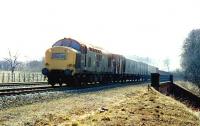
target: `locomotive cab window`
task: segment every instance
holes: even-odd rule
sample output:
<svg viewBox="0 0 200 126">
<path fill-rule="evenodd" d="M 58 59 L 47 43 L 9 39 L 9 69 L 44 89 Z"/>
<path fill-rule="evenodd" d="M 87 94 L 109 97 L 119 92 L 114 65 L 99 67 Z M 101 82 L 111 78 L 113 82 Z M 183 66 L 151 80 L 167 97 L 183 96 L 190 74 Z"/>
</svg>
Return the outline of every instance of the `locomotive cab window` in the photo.
<svg viewBox="0 0 200 126">
<path fill-rule="evenodd" d="M 75 40 L 69 38 L 65 38 L 63 39 L 62 39 L 58 41 L 54 44 L 53 45 L 52 47 L 59 46 L 63 46 L 70 47 L 78 51 L 82 50 L 80 49 L 81 47 L 80 43 Z"/>
<path fill-rule="evenodd" d="M 65 60 L 67 59 L 67 57 L 65 53 L 52 53 L 52 59 Z"/>
</svg>

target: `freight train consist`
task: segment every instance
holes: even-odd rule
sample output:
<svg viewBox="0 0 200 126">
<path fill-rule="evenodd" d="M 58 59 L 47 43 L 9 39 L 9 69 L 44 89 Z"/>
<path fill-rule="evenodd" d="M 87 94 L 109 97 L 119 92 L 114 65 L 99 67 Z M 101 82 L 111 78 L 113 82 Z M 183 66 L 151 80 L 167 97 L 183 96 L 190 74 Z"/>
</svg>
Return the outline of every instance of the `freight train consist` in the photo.
<svg viewBox="0 0 200 126">
<path fill-rule="evenodd" d="M 121 55 L 109 53 L 102 49 L 91 45 L 87 45 L 70 38 L 65 38 L 58 41 L 50 48 L 46 51 L 45 56 L 45 68 L 41 69 L 43 74 L 48 77 L 48 83 L 52 85 L 59 84 L 59 85 L 66 84 L 70 86 L 78 86 L 95 83 L 116 82 L 139 81 L 143 81 L 147 80 L 150 74 L 158 72 L 158 68 L 141 62 L 137 62 L 133 60 L 128 59 Z"/>
</svg>

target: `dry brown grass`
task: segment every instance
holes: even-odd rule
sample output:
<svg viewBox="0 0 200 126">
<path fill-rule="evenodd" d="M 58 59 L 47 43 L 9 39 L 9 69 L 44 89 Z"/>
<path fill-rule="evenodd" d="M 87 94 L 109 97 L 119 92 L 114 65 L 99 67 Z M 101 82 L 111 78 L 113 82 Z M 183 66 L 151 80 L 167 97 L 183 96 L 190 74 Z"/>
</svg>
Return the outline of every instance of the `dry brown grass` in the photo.
<svg viewBox="0 0 200 126">
<path fill-rule="evenodd" d="M 174 83 L 180 86 L 193 93 L 200 97 L 200 88 L 196 85 L 190 82 L 186 81 L 175 81 Z"/>
<path fill-rule="evenodd" d="M 75 126 L 80 125 L 137 125 L 164 125 L 162 126 L 170 125 L 179 126 L 187 125 L 196 126 L 200 125 L 198 117 L 193 114 L 186 106 L 180 103 L 153 90 L 148 91 L 146 86 L 137 86 L 128 86 L 124 87 L 116 88 L 98 92 L 94 92 L 81 94 L 77 94 L 70 97 L 52 101 L 45 103 L 40 103 L 4 110 L 0 112 L 0 125 L 32 125 L 41 126 L 48 125 L 52 126 L 55 125 L 66 126 L 71 125 Z"/>
</svg>

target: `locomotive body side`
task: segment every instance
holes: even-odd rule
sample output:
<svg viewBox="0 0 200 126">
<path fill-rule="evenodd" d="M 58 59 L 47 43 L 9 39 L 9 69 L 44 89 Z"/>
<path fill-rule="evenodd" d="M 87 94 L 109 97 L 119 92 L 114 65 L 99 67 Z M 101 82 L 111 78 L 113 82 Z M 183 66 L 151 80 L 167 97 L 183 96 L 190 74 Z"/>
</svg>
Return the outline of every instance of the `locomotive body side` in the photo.
<svg viewBox="0 0 200 126">
<path fill-rule="evenodd" d="M 90 47 L 89 49 L 88 49 L 86 54 L 80 54 L 82 55 L 81 57 L 81 61 L 82 65 L 81 66 L 82 72 L 84 71 L 86 73 L 101 73 L 108 72 L 108 68 L 107 70 L 108 64 L 108 56 L 104 53 L 103 53 L 100 51 L 96 50 L 96 51 L 91 49 Z"/>
</svg>

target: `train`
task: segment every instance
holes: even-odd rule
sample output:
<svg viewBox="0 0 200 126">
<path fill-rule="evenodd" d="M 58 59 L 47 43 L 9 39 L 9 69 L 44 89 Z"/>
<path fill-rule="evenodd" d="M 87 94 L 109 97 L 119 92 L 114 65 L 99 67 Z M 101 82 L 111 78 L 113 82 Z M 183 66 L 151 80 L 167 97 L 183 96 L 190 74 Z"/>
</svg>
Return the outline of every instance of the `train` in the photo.
<svg viewBox="0 0 200 126">
<path fill-rule="evenodd" d="M 64 83 L 69 86 L 79 86 L 97 83 L 115 82 L 119 82 L 124 83 L 122 82 L 137 81 L 144 81 L 148 80 L 150 73 L 157 73 L 160 71 L 157 67 L 149 65 L 145 63 L 136 61 L 129 59 L 122 55 L 111 53 L 99 47 L 93 46 L 95 45 L 86 44 L 71 38 L 64 38 L 57 41 L 52 45 L 52 47 L 46 50 L 45 55 L 44 67 L 42 70 L 42 74 L 48 78 L 48 84 L 54 86 L 58 83 L 61 87 Z"/>
</svg>

